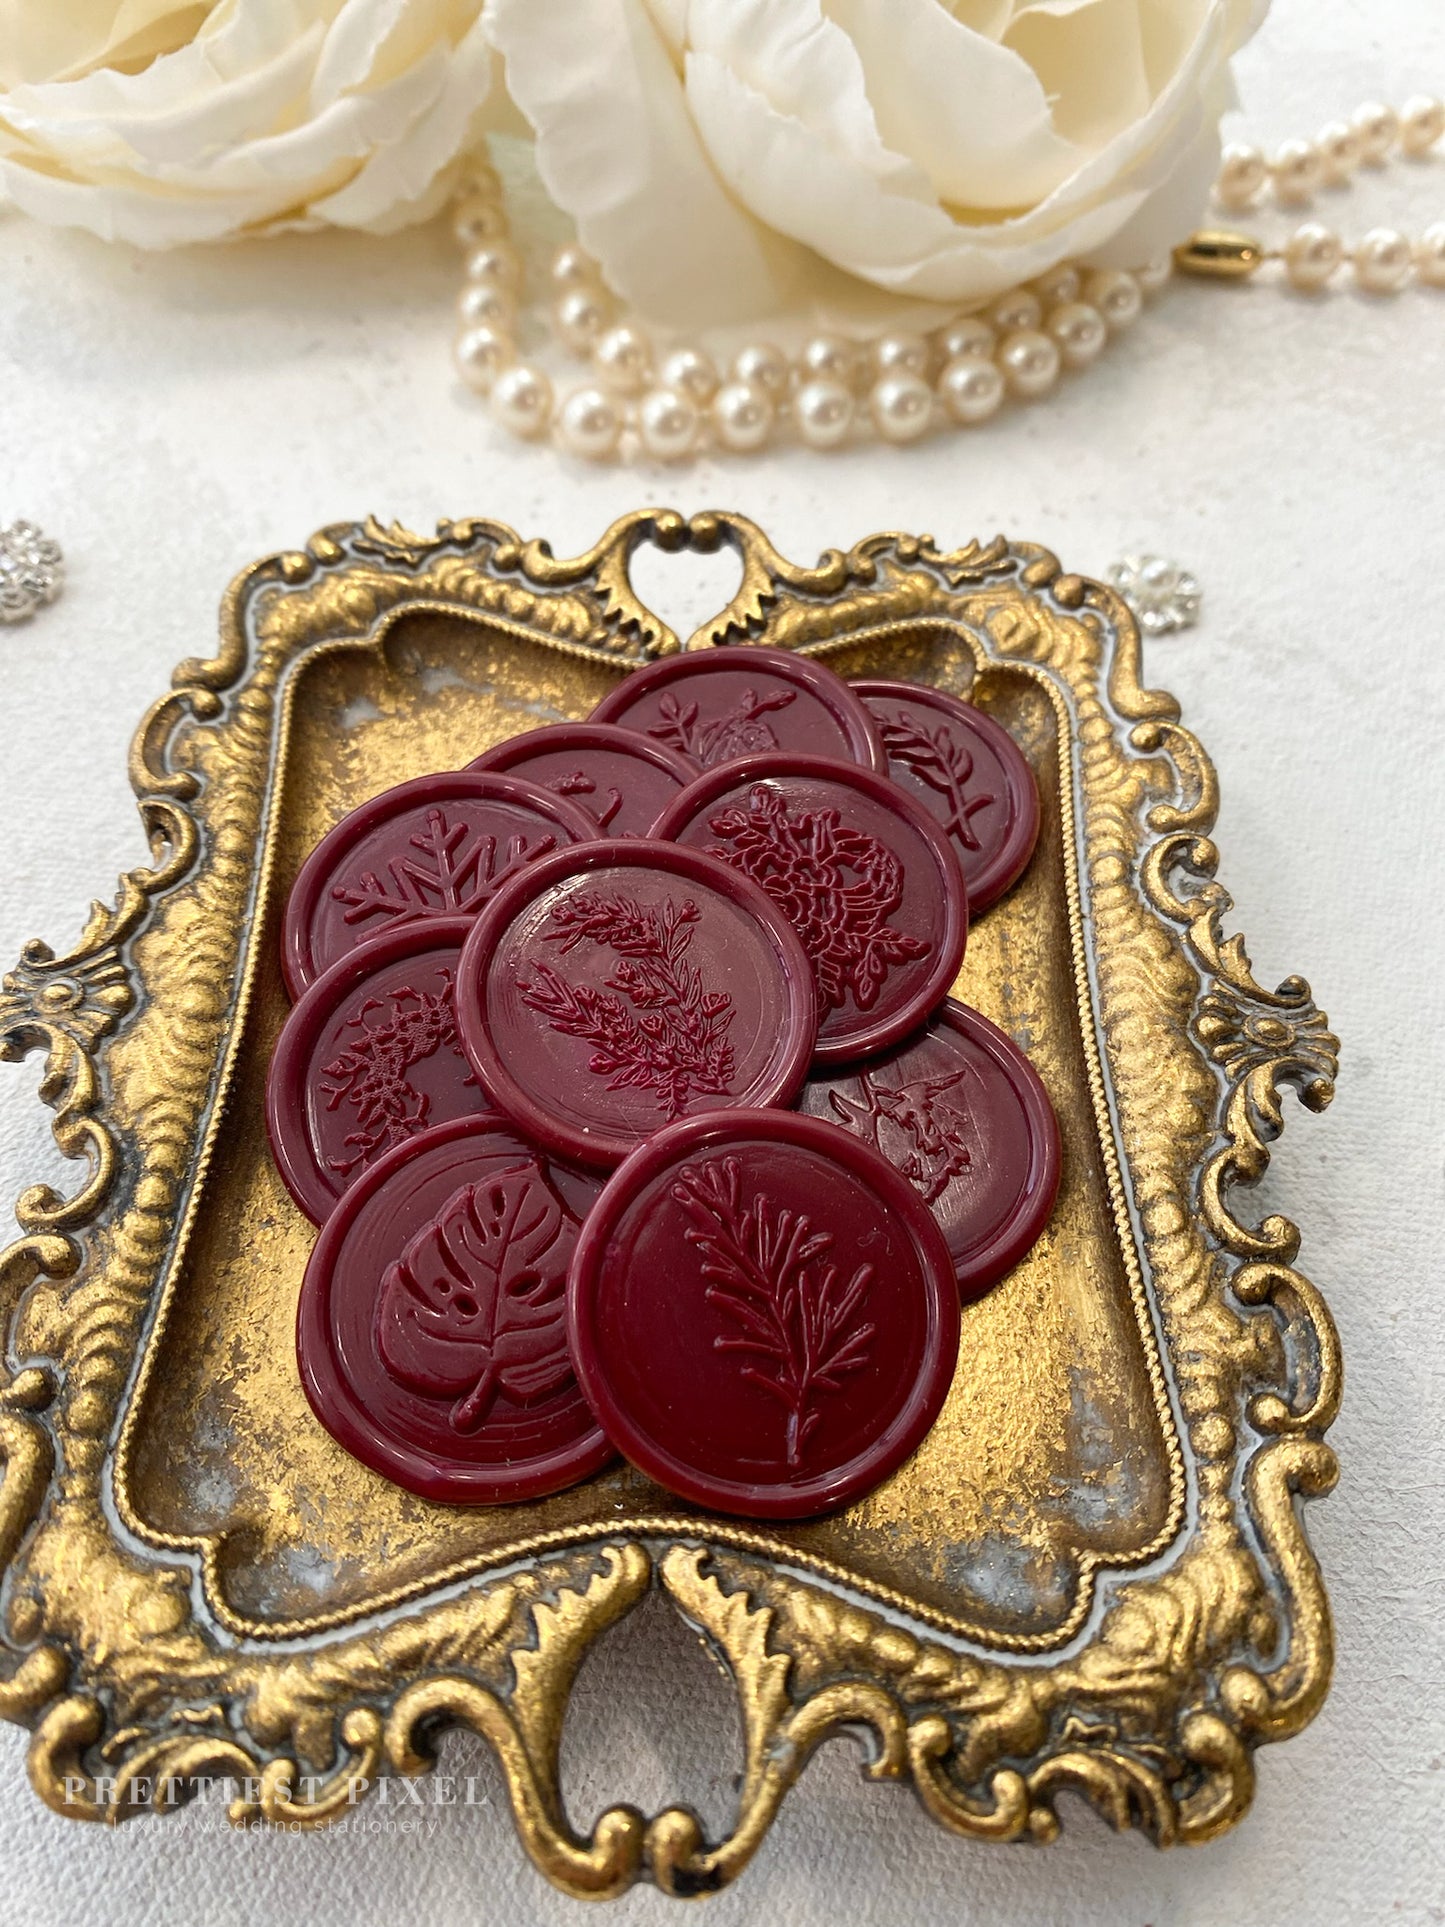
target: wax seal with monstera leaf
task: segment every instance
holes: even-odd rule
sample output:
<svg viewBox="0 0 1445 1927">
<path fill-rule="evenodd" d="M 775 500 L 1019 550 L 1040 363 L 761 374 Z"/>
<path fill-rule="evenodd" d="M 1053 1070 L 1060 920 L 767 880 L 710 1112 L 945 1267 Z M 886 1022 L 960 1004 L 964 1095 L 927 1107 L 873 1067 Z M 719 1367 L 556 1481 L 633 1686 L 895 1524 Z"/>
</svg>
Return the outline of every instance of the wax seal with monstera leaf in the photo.
<svg viewBox="0 0 1445 1927">
<path fill-rule="evenodd" d="M 566 1275 L 580 1225 L 599 1189 L 598 1181 L 551 1161 L 494 1114 L 440 1125 L 385 1155 L 346 1195 L 321 1230 L 306 1271 L 298 1310 L 297 1343 L 302 1379 L 313 1410 L 334 1437 L 362 1462 L 423 1497 L 452 1502 L 496 1503 L 538 1498 L 591 1475 L 611 1454 L 572 1373 L 564 1317 Z"/>
</svg>

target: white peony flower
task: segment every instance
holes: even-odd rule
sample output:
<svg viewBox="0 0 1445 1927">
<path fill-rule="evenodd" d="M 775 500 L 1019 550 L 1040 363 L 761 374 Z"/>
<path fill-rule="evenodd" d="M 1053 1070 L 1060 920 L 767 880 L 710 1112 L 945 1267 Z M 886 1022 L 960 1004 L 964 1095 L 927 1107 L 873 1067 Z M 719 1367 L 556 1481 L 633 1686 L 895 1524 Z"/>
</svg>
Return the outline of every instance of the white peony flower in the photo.
<svg viewBox="0 0 1445 1927">
<path fill-rule="evenodd" d="M 537 170 L 616 290 L 653 318 L 679 326 L 747 320 L 806 303 L 837 306 L 845 276 L 887 296 L 960 307 L 976 304 L 1069 258 L 1136 267 L 1161 254 L 1197 223 L 1218 158 L 1217 119 L 1233 101 L 1227 60 L 1263 16 L 1264 0 L 585 0 L 487 0 L 487 27 L 506 60 L 508 92 L 535 131 Z"/>
<path fill-rule="evenodd" d="M 451 190 L 455 160 L 477 137 L 479 112 L 492 90 L 493 55 L 478 19 L 481 0 L 223 0 L 213 6 L 173 0 L 0 0 L 0 191 L 33 216 L 150 248 L 323 223 L 384 232 L 437 211 Z"/>
</svg>

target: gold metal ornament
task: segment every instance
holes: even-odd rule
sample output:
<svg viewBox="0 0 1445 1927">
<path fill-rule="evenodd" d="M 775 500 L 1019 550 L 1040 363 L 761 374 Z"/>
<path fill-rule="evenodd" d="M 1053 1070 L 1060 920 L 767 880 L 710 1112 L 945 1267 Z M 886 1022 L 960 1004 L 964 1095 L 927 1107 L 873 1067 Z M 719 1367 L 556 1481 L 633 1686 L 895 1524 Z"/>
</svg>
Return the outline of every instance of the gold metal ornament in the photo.
<svg viewBox="0 0 1445 1927">
<path fill-rule="evenodd" d="M 1163 1844 L 1212 1838 L 1250 1805 L 1255 1746 L 1299 1731 L 1322 1703 L 1331 1668 L 1330 1613 L 1295 1502 L 1330 1490 L 1341 1358 L 1328 1311 L 1296 1264 L 1296 1227 L 1240 1213 L 1281 1125 L 1284 1086 L 1316 1110 L 1331 1098 L 1338 1046 L 1302 979 L 1257 983 L 1214 874 L 1215 772 L 1169 696 L 1142 686 L 1139 635 L 1121 600 L 1035 546 L 879 535 L 797 567 L 740 515 L 633 513 L 572 560 L 489 520 L 444 524 L 430 539 L 374 523 L 333 528 L 241 575 L 224 600 L 219 653 L 183 663 L 135 737 L 130 771 L 154 854 L 63 956 L 34 941 L 0 987 L 0 1052 L 41 1053 L 57 1143 L 86 1170 L 71 1196 L 34 1185 L 17 1205 L 23 1235 L 1 1258 L 0 1713 L 28 1725 L 34 1789 L 61 1814 L 98 1821 L 173 1803 L 206 1776 L 232 1782 L 234 1818 L 325 1825 L 382 1773 L 421 1774 L 440 1726 L 470 1726 L 497 1750 L 523 1845 L 548 1879 L 576 1896 L 614 1896 L 642 1877 L 679 1896 L 709 1892 L 740 1873 L 814 1747 L 842 1727 L 871 1733 L 870 1775 L 909 1781 L 940 1824 L 973 1839 L 1052 1838 L 1065 1789 Z M 418 1501 L 353 1461 L 311 1418 L 294 1364 L 294 1305 L 312 1235 L 273 1174 L 261 1121 L 265 1065 L 285 1009 L 277 959 L 277 912 L 306 849 L 344 812 L 391 781 L 464 762 L 516 730 L 587 712 L 625 667 L 652 655 L 728 641 L 806 648 L 845 673 L 903 675 L 969 695 L 1008 726 L 1040 778 L 1044 829 L 1029 873 L 975 928 L 957 990 L 1026 1047 L 1060 1113 L 1066 1163 L 1057 1211 L 1035 1251 L 966 1317 L 958 1377 L 934 1433 L 887 1484 L 836 1517 L 787 1528 L 746 1527 L 679 1504 L 623 1464 L 530 1508 L 450 1508 Z M 612 1807 L 583 1835 L 562 1806 L 557 1761 L 568 1692 L 589 1644 L 657 1586 L 733 1674 L 747 1749 L 733 1830 L 714 1842 L 689 1811 Z M 739 592 L 684 645 L 632 592 L 628 563 L 642 542 L 739 556 Z"/>
</svg>

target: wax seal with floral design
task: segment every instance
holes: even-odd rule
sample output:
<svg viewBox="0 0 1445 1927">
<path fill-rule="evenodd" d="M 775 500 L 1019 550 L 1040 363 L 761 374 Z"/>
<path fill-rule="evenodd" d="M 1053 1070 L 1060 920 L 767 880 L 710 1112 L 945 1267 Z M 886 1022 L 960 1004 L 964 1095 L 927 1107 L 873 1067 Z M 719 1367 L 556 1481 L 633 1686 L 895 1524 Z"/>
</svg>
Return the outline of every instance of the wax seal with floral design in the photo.
<svg viewBox="0 0 1445 1927">
<path fill-rule="evenodd" d="M 797 1518 L 837 1509 L 881 1482 L 913 1451 L 938 1415 L 952 1378 L 959 1340 L 959 1301 L 943 1236 L 916 1191 L 871 1148 L 843 1130 L 795 1113 L 734 1111 L 670 1126 L 633 1154 L 609 1182 L 582 1229 L 569 1279 L 568 1312 L 573 1358 L 586 1394 L 613 1443 L 647 1475 L 695 1503 L 754 1518 Z"/>
<path fill-rule="evenodd" d="M 315 846 L 299 873 L 287 900 L 282 943 L 283 974 L 293 998 L 347 951 L 383 933 L 422 919 L 475 913 L 503 881 L 521 867 L 558 848 L 597 836 L 597 822 L 573 801 L 515 774 L 463 770 L 422 776 L 394 786 L 353 810 Z"/>
<path fill-rule="evenodd" d="M 585 722 L 554 724 L 510 738 L 473 760 L 470 769 L 512 771 L 575 803 L 595 820 L 600 833 L 609 836 L 646 835 L 660 810 L 696 775 L 695 765 L 675 749 L 643 733 L 614 724 Z"/>
<path fill-rule="evenodd" d="M 609 838 L 559 852 L 529 867 L 500 891 L 477 920 L 461 956 L 457 996 L 462 1037 L 482 1086 L 494 1103 L 547 1149 L 590 1165 L 614 1165 L 660 1126 L 703 1112 L 740 1105 L 790 1104 L 801 1085 L 816 1039 L 815 1003 L 808 959 L 786 918 L 762 889 L 720 862 L 672 843 Z"/>
<path fill-rule="evenodd" d="M 1026 1255 L 1050 1217 L 1061 1171 L 1059 1131 L 1049 1096 L 1028 1058 L 1009 1037 L 974 1010 L 951 999 L 929 1025 L 890 1052 L 862 1064 L 811 1076 L 798 1101 L 801 1111 L 840 1126 L 867 1142 L 909 1181 L 937 1218 L 947 1241 L 964 1303 L 978 1297 Z"/>
<path fill-rule="evenodd" d="M 439 1501 L 490 1503 L 535 1499 L 583 1479 L 604 1465 L 612 1451 L 580 1391 L 570 1360 L 565 1323 L 566 1277 L 579 1226 L 598 1190 L 596 1181 L 553 1164 L 497 1117 L 484 1115 L 440 1125 L 390 1152 L 356 1184 L 322 1229 L 306 1271 L 298 1309 L 298 1357 L 306 1394 L 321 1423 L 358 1459 L 412 1491 Z"/>
<path fill-rule="evenodd" d="M 894 1044 L 923 1022 L 948 991 L 963 959 L 969 910 L 963 880 L 948 839 L 929 813 L 906 792 L 873 771 L 819 757 L 767 753 L 702 774 L 660 817 L 653 834 L 707 852 L 758 883 L 781 909 L 801 939 L 815 974 L 819 1015 L 818 1062 L 850 1061 Z"/>
<path fill-rule="evenodd" d="M 454 989 L 461 948 L 471 928 L 471 918 L 417 919 L 349 952 L 313 983 L 290 1013 L 273 1053 L 267 1080 L 267 1124 L 277 1168 L 297 1204 L 315 1223 L 322 1224 L 351 1183 L 390 1149 L 438 1123 L 487 1108 L 457 1030 Z"/>
<path fill-rule="evenodd" d="M 883 679 L 866 679 L 851 685 L 873 714 L 883 736 L 889 777 L 921 801 L 947 831 L 967 883 L 970 914 L 976 917 L 1008 889 L 1027 866 L 1038 836 L 1040 817 L 1038 791 L 1029 765 L 1008 732 L 996 720 L 971 704 L 931 687 Z"/>
<path fill-rule="evenodd" d="M 711 768 L 750 753 L 783 750 L 837 757 L 881 770 L 886 766 L 878 732 L 865 706 L 842 679 L 820 662 L 784 650 L 759 646 L 724 646 L 669 656 L 630 673 L 593 711 L 593 721 L 623 724 L 683 754 L 699 769 Z"/>
</svg>

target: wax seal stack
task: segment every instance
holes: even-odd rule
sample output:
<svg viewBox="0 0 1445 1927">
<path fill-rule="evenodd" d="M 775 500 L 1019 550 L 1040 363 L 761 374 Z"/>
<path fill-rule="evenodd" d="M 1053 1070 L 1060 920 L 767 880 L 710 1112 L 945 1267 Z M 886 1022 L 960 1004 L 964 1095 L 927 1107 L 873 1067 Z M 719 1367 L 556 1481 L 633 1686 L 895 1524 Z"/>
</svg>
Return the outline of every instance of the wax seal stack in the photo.
<svg viewBox="0 0 1445 1927">
<path fill-rule="evenodd" d="M 815 660 L 752 646 L 676 655 L 627 675 L 586 722 L 537 729 L 490 749 L 466 770 L 423 775 L 364 803 L 317 844 L 290 890 L 283 927 L 283 971 L 294 1002 L 269 1069 L 268 1124 L 278 1169 L 299 1207 L 320 1227 L 298 1305 L 299 1368 L 313 1411 L 348 1451 L 426 1498 L 483 1503 L 534 1500 L 588 1477 L 619 1452 L 672 1495 L 741 1517 L 804 1518 L 847 1504 L 891 1474 L 918 1446 L 942 1408 L 956 1365 L 963 1311 L 1025 1255 L 1051 1213 L 1060 1168 L 1057 1124 L 1040 1080 L 1018 1046 L 950 992 L 963 962 L 969 924 L 1021 876 L 1038 835 L 1038 795 L 1026 760 L 1004 728 L 968 702 L 911 683 L 844 681 Z"/>
</svg>

